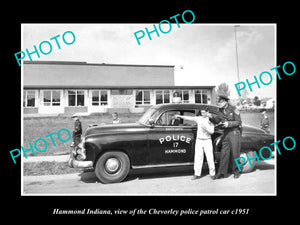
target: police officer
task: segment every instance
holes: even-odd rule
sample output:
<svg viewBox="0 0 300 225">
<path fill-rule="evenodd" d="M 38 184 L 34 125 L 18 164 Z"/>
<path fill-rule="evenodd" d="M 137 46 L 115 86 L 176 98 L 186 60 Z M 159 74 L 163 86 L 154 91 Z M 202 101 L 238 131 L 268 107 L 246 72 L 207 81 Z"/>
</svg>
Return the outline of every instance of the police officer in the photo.
<svg viewBox="0 0 300 225">
<path fill-rule="evenodd" d="M 75 114 L 71 117 L 75 120 L 74 128 L 72 136 L 73 140 L 71 145 L 70 158 L 68 161 L 69 166 L 71 167 L 75 166 L 73 164 L 74 160 L 80 159 L 84 159 L 85 157 L 82 152 L 81 150 L 82 150 L 79 146 L 80 142 L 81 144 L 82 127 L 81 123 L 77 114 Z"/>
<path fill-rule="evenodd" d="M 266 112 L 266 109 L 263 109 L 262 112 L 262 116 L 260 125 L 262 130 L 263 129 L 265 131 L 269 134 L 270 134 L 270 123 L 269 116 Z"/>
<path fill-rule="evenodd" d="M 81 142 L 82 128 L 81 121 L 80 121 L 78 116 L 76 115 L 78 114 L 75 114 L 71 117 L 74 119 L 75 123 L 73 133 L 73 142 L 71 146 L 76 146 L 74 147 L 79 146 L 77 145 Z"/>
<path fill-rule="evenodd" d="M 227 95 L 219 95 L 218 104 L 220 108 L 219 117 L 221 128 L 223 128 L 224 132 L 222 140 L 222 144 L 220 164 L 215 179 L 220 179 L 225 177 L 225 174 L 227 174 L 229 165 L 231 165 L 232 172 L 234 173 L 234 178 L 238 178 L 240 175 L 239 171 L 234 160 L 240 156 L 241 134 L 241 130 L 242 124 L 239 110 L 235 107 L 229 104 L 229 99 Z"/>
</svg>

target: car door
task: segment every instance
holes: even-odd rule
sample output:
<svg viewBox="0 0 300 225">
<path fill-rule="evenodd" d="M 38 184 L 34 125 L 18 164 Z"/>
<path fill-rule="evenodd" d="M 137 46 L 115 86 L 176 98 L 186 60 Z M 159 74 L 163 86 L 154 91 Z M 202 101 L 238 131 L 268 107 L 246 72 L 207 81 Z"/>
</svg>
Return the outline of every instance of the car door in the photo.
<svg viewBox="0 0 300 225">
<path fill-rule="evenodd" d="M 180 110 L 170 110 L 164 112 L 159 115 L 155 122 L 154 126 L 149 131 L 148 137 L 149 143 L 149 148 L 148 153 L 149 159 L 149 163 L 153 165 L 161 165 L 166 164 L 170 165 L 191 164 L 193 161 L 194 155 L 194 151 L 196 132 L 197 127 L 181 119 L 174 123 L 174 114 L 186 115 L 188 113 L 194 114 L 194 111 L 189 112 Z"/>
</svg>

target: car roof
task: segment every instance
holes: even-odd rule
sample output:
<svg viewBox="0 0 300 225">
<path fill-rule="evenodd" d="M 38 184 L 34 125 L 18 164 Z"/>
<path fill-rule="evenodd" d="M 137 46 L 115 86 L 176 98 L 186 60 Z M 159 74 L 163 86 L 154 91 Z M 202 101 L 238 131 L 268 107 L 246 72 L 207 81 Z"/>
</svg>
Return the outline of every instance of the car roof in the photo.
<svg viewBox="0 0 300 225">
<path fill-rule="evenodd" d="M 214 112 L 216 113 L 219 109 L 220 108 L 216 105 L 207 104 L 193 103 L 167 103 L 165 104 L 158 104 L 153 106 L 152 108 L 159 110 L 175 110 L 192 109 L 196 109 L 200 110 L 206 107 L 208 107 L 209 111 Z"/>
</svg>

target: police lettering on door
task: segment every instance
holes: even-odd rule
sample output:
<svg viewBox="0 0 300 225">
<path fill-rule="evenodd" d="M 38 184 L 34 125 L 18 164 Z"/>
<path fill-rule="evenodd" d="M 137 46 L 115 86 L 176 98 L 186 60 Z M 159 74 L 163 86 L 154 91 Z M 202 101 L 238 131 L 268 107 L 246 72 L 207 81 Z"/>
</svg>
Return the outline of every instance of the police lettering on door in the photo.
<svg viewBox="0 0 300 225">
<path fill-rule="evenodd" d="M 172 134 L 174 135 L 168 135 L 159 139 L 160 144 L 166 146 L 171 147 L 171 149 L 165 149 L 165 154 L 180 153 L 186 153 L 186 149 L 184 148 L 180 148 L 183 146 L 181 145 L 191 144 L 191 141 L 192 139 L 183 135 L 176 135 Z"/>
</svg>

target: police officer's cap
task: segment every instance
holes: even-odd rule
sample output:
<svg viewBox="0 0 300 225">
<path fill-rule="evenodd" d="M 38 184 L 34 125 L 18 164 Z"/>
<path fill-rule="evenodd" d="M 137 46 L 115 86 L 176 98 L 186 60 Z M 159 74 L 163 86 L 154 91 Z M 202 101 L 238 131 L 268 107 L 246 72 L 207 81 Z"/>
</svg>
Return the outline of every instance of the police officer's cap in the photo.
<svg viewBox="0 0 300 225">
<path fill-rule="evenodd" d="M 229 99 L 228 95 L 224 94 L 219 94 L 219 100 L 223 99 L 227 101 L 229 101 Z"/>
</svg>

